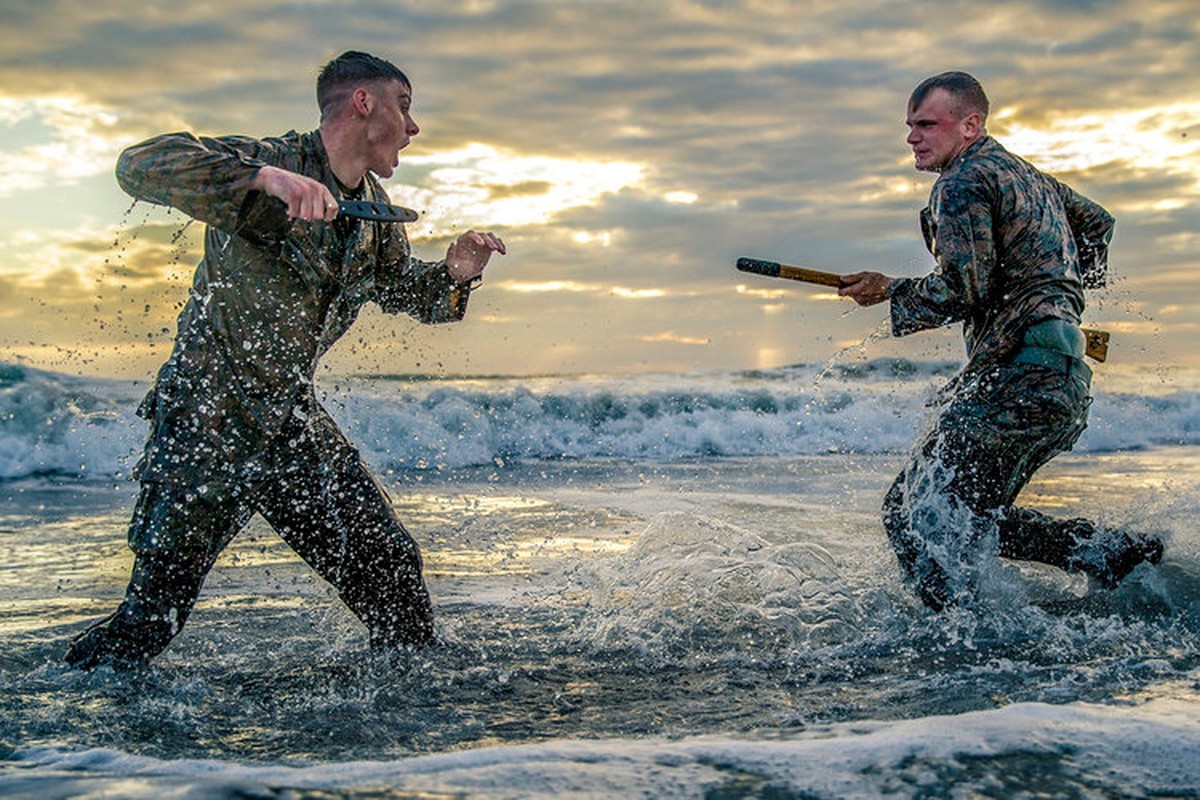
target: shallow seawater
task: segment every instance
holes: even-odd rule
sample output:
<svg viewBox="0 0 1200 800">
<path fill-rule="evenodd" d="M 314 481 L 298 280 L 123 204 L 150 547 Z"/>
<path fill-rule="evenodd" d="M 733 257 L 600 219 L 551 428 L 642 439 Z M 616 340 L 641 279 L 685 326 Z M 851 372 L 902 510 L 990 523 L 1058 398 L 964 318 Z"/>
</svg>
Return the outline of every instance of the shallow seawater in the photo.
<svg viewBox="0 0 1200 800">
<path fill-rule="evenodd" d="M 908 748 L 930 745 L 951 719 L 968 751 L 989 724 L 1003 732 L 995 749 L 970 758 L 957 751 L 929 773 L 1000 797 L 1013 769 L 1033 785 L 1066 768 L 1063 792 L 1112 786 L 1102 746 L 1074 741 L 1101 766 L 1065 768 L 1070 747 L 1041 754 L 1021 726 L 994 715 L 1049 711 L 1048 729 L 1122 728 L 1128 711 L 1138 724 L 1170 728 L 1200 708 L 1199 448 L 1173 448 L 1135 453 L 1060 457 L 1042 472 L 1023 498 L 1049 513 L 1089 515 L 1164 531 L 1170 540 L 1163 564 L 1139 569 L 1117 591 L 1105 592 L 1056 570 L 1002 562 L 980 607 L 937 616 L 922 609 L 904 588 L 878 521 L 877 504 L 900 463 L 898 456 L 845 455 L 704 459 L 657 464 L 597 459 L 384 475 L 398 514 L 422 546 L 442 643 L 420 652 L 374 653 L 358 623 L 261 520 L 254 520 L 219 560 L 188 627 L 151 667 L 127 673 L 67 671 L 58 661 L 71 635 L 118 603 L 131 562 L 122 538 L 134 495 L 130 484 L 31 479 L 0 484 L 0 747 L 0 794 L 30 796 L 154 796 L 166 787 L 191 787 L 189 796 L 403 796 L 419 790 L 473 796 L 602 795 L 634 788 L 735 797 L 839 785 L 834 764 L 807 782 L 780 765 L 749 769 L 746 752 L 782 747 L 780 764 L 834 738 L 870 764 L 846 767 L 873 792 L 920 793 Z M 1200 770 L 1189 752 L 1156 756 L 1184 770 L 1156 790 L 1200 789 Z M 901 745 L 855 751 L 856 736 L 892 736 L 907 723 L 920 725 Z M 531 778 L 527 758 L 566 771 L 565 783 Z M 468 780 L 450 754 L 491 761 L 471 761 Z M 1191 725 L 1181 735 L 1200 749 L 1200 728 Z M 301 770 L 265 776 L 239 770 Z M 301 794 L 270 794 L 289 785 Z"/>
</svg>

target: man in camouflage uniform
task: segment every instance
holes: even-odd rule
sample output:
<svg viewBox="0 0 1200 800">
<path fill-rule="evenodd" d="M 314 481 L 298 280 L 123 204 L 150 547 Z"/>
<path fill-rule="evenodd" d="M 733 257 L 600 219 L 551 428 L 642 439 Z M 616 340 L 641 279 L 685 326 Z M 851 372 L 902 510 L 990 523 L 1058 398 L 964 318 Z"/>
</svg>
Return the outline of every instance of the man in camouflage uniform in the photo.
<svg viewBox="0 0 1200 800">
<path fill-rule="evenodd" d="M 201 138 L 185 133 L 164 134 L 125 150 L 116 170 L 122 188 L 137 199 L 173 207 L 207 224 L 203 259 L 197 268 L 189 301 L 180 316 L 175 348 L 138 413 L 150 422 L 151 433 L 134 475 L 143 483 L 128 535 L 135 560 L 125 598 L 116 611 L 76 638 L 65 659 L 77 667 L 135 665 L 159 653 L 183 627 L 215 558 L 256 511 L 261 514 L 299 555 L 336 588 L 345 603 L 366 625 L 373 645 L 423 645 L 433 638 L 432 612 L 417 545 L 394 515 L 384 492 L 315 396 L 313 380 L 318 359 L 345 333 L 365 303 L 372 300 L 389 313 L 406 313 L 428 324 L 462 319 L 469 294 L 493 252 L 505 252 L 503 241 L 489 233 L 467 232 L 451 244 L 443 261 L 414 260 L 402 225 L 339 218 L 337 199 L 389 200 L 378 179 L 392 176 L 400 152 L 420 130 L 411 117 L 412 83 L 395 65 L 365 53 L 347 52 L 324 67 L 317 81 L 320 129 L 260 140 L 244 137 Z"/>
<path fill-rule="evenodd" d="M 977 588 L 978 568 L 994 550 L 1008 558 L 1038 561 L 1090 575 L 1112 588 L 1140 562 L 1159 562 L 1164 546 L 1159 538 L 1099 527 L 1086 519 L 1060 520 L 1012 504 L 1033 473 L 1057 453 L 1070 449 L 1086 426 L 1091 371 L 1084 362 L 1084 337 L 1079 327 L 1084 288 L 1104 285 L 1113 218 L 1101 207 L 1013 155 L 986 134 L 987 98 L 980 84 L 966 73 L 951 72 L 931 77 L 918 86 L 909 100 L 907 122 L 917 169 L 940 173 L 921 217 L 922 230 L 937 267 L 922 279 L 892 278 L 872 271 L 843 276 L 839 293 L 865 306 L 889 300 L 893 335 L 899 336 L 961 321 L 969 360 L 944 393 L 939 416 L 882 504 L 884 525 L 906 576 L 924 603 L 935 610 L 967 600 Z"/>
</svg>

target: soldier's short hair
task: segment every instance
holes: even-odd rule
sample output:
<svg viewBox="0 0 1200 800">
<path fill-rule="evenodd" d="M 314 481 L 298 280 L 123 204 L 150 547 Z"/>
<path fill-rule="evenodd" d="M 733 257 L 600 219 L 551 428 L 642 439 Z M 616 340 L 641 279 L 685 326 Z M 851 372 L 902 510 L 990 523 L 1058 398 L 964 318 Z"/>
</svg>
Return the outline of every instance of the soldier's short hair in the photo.
<svg viewBox="0 0 1200 800">
<path fill-rule="evenodd" d="M 954 111 L 960 118 L 977 111 L 985 121 L 989 110 L 989 100 L 980 82 L 968 73 L 956 71 L 948 71 L 925 79 L 913 91 L 909 101 L 909 110 L 916 110 L 933 90 L 942 89 L 949 93 L 955 104 Z"/>
<path fill-rule="evenodd" d="M 407 76 L 392 63 L 367 53 L 358 51 L 348 51 L 336 57 L 323 67 L 318 76 L 316 87 L 317 100 L 322 120 L 340 111 L 353 89 L 360 84 L 382 80 L 397 80 L 411 90 L 412 86 Z"/>
</svg>

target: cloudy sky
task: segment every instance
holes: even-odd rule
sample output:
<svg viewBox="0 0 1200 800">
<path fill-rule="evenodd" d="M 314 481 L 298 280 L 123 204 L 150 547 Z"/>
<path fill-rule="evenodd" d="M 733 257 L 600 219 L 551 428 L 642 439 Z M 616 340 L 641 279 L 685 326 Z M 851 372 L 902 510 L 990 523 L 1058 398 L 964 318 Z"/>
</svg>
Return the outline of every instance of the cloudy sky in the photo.
<svg viewBox="0 0 1200 800">
<path fill-rule="evenodd" d="M 841 272 L 866 268 L 917 276 L 930 268 L 916 222 L 933 176 L 915 172 L 904 139 L 904 100 L 919 79 L 950 68 L 979 76 L 993 100 L 990 130 L 1002 143 L 1108 207 L 1118 218 L 1111 287 L 1090 297 L 1086 323 L 1113 332 L 1113 360 L 1153 368 L 1198 361 L 1200 337 L 1200 16 L 1191 0 L 928 1 L 846 0 L 703 2 L 696 0 L 397 2 L 245 0 L 148 6 L 141 0 L 8 0 L 0 41 L 0 360 L 75 373 L 146 378 L 166 355 L 202 235 L 180 215 L 132 202 L 116 187 L 111 168 L 121 148 L 164 130 L 267 135 L 316 127 L 313 81 L 320 65 L 346 49 L 364 49 L 396 62 L 415 82 L 415 117 L 422 128 L 387 186 L 394 200 L 423 212 L 410 230 L 420 256 L 438 258 L 451 237 L 469 228 L 493 229 L 507 240 L 511 254 L 494 262 L 463 324 L 431 328 L 369 311 L 326 361 L 331 372 L 519 374 L 737 369 L 827 360 L 838 353 L 958 358 L 962 348 L 956 330 L 892 340 L 880 336 L 887 308 L 858 309 L 814 287 L 739 274 L 732 263 L 743 254 Z"/>
</svg>

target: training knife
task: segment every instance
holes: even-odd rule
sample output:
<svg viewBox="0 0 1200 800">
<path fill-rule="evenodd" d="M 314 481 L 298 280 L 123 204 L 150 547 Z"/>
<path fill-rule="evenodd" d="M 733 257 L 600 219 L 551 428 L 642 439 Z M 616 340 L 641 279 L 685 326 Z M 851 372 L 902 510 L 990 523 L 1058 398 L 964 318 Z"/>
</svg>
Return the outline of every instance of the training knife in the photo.
<svg viewBox="0 0 1200 800">
<path fill-rule="evenodd" d="M 348 200 L 338 200 L 338 215 L 373 221 L 386 222 L 415 222 L 419 217 L 419 213 L 407 208 L 374 201 Z"/>
</svg>

